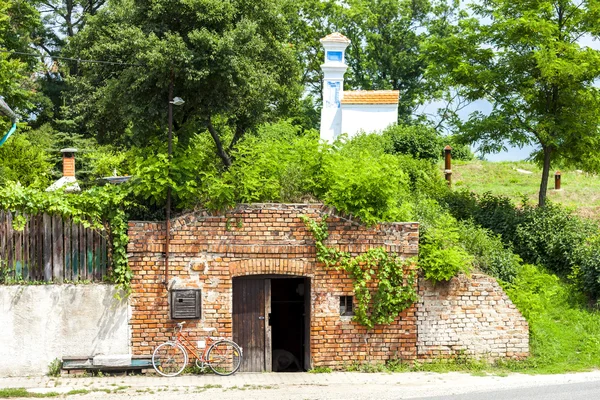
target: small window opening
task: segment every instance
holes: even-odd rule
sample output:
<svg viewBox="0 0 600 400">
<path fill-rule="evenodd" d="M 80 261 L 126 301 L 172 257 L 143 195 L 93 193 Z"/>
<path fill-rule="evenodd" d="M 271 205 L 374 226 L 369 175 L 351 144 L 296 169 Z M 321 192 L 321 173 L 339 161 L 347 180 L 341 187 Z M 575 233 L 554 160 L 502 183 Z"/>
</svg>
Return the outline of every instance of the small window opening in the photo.
<svg viewBox="0 0 600 400">
<path fill-rule="evenodd" d="M 340 315 L 343 316 L 353 316 L 354 314 L 353 301 L 353 296 L 340 296 Z"/>
</svg>

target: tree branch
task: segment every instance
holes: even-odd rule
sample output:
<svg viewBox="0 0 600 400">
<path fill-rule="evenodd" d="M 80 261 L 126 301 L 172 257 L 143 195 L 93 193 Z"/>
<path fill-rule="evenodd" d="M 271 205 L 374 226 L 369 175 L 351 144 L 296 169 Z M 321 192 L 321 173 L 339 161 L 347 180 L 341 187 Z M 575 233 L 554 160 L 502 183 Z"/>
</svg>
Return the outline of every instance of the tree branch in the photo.
<svg viewBox="0 0 600 400">
<path fill-rule="evenodd" d="M 211 118 L 209 115 L 207 122 L 207 128 L 209 131 L 217 148 L 217 152 L 220 158 L 221 158 L 227 169 L 232 165 L 231 160 L 228 154 L 224 151 L 222 143 L 218 134 L 214 128 L 212 124 Z"/>
</svg>

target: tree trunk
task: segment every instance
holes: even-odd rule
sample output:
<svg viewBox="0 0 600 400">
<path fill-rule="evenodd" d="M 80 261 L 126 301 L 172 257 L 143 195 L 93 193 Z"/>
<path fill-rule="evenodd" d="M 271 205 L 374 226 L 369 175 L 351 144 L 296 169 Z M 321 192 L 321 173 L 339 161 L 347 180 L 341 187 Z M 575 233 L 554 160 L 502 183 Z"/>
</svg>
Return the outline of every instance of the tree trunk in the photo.
<svg viewBox="0 0 600 400">
<path fill-rule="evenodd" d="M 548 146 L 542 146 L 543 152 L 543 165 L 542 178 L 539 193 L 539 200 L 538 207 L 544 207 L 546 198 L 548 183 L 550 168 L 550 163 L 552 148 Z"/>
</svg>

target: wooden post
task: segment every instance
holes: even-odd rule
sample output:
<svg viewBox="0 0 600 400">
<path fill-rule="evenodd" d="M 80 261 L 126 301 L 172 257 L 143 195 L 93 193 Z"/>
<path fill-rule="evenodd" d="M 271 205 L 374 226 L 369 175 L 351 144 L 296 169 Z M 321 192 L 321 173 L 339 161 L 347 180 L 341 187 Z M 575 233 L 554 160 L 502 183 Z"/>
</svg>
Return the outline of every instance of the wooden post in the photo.
<svg viewBox="0 0 600 400">
<path fill-rule="evenodd" d="M 447 180 L 448 186 L 451 186 L 452 179 L 451 178 L 452 174 L 451 163 L 451 150 L 452 150 L 451 146 L 447 145 L 444 149 L 445 169 L 444 171 L 446 182 Z"/>
<path fill-rule="evenodd" d="M 555 180 L 555 190 L 561 190 L 561 172 L 558 170 L 557 170 L 554 176 Z"/>
</svg>

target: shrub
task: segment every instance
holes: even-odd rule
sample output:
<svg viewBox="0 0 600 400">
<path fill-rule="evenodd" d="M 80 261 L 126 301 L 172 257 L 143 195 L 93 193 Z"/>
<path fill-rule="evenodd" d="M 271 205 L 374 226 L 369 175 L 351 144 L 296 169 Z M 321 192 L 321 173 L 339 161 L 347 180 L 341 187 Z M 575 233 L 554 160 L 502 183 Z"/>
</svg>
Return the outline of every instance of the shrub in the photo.
<svg viewBox="0 0 600 400">
<path fill-rule="evenodd" d="M 419 159 L 424 159 L 432 161 L 438 160 L 441 156 L 441 151 L 443 147 L 441 136 L 433 128 L 421 125 L 413 125 L 409 126 L 403 125 L 394 125 L 383 132 L 386 148 L 386 152 L 393 154 L 407 154 Z"/>
<path fill-rule="evenodd" d="M 460 239 L 462 244 L 469 253 L 474 257 L 473 262 L 473 266 L 483 272 L 492 276 L 508 282 L 512 281 L 518 272 L 520 267 L 521 259 L 518 255 L 514 254 L 509 244 L 506 248 L 500 235 L 495 234 L 489 230 L 477 226 L 471 221 L 466 221 L 459 224 Z"/>
<path fill-rule="evenodd" d="M 516 208 L 508 198 L 487 193 L 482 196 L 467 192 L 454 192 L 443 195 L 442 201 L 456 218 L 463 220 L 472 219 L 474 223 L 501 235 L 502 241 L 526 262 L 541 265 L 550 271 L 564 277 L 575 278 L 587 295 L 595 299 L 600 298 L 600 238 L 600 230 L 595 223 L 575 216 L 570 211 L 559 205 L 547 203 L 545 207 L 535 207 L 524 203 L 521 209 Z"/>
<path fill-rule="evenodd" d="M 263 202 L 267 201 L 282 202 L 300 202 L 307 198 L 312 198 L 319 189 L 322 171 L 322 160 L 323 154 L 319 140 L 318 132 L 312 130 L 302 133 L 300 129 L 286 122 L 281 122 L 276 124 L 268 124 L 261 127 L 256 134 L 247 136 L 237 147 L 234 153 L 235 161 L 231 168 L 224 174 L 224 179 L 233 183 L 236 188 L 236 197 L 238 202 Z"/>
<path fill-rule="evenodd" d="M 419 265 L 423 272 L 425 278 L 435 283 L 449 280 L 461 272 L 469 272 L 474 258 L 460 245 L 460 237 L 458 223 L 453 217 L 447 214 L 439 214 L 436 225 L 429 228 L 422 234 L 420 243 L 419 256 Z"/>
<path fill-rule="evenodd" d="M 398 158 L 392 155 L 383 153 L 381 147 L 377 145 L 379 139 L 374 135 L 360 135 L 350 141 L 336 143 L 336 149 L 325 156 L 323 168 L 323 175 L 324 201 L 344 213 L 350 213 L 358 217 L 366 224 L 372 224 L 382 221 L 395 221 L 408 220 L 412 214 L 411 203 L 407 201 L 410 193 L 408 175 L 401 170 Z"/>
<path fill-rule="evenodd" d="M 570 274 L 575 266 L 579 264 L 581 257 L 579 247 L 584 244 L 587 238 L 598 232 L 597 227 L 573 215 L 561 206 L 549 203 L 544 207 L 525 206 L 522 213 L 516 232 L 516 236 L 513 241 L 516 250 L 526 262 L 540 264 L 544 266 L 551 271 L 563 276 Z"/>
</svg>

